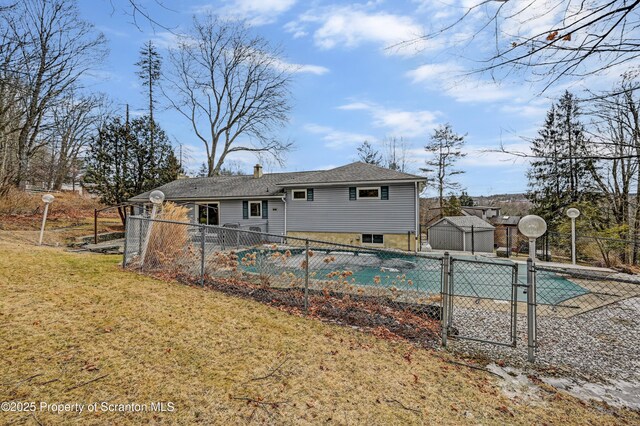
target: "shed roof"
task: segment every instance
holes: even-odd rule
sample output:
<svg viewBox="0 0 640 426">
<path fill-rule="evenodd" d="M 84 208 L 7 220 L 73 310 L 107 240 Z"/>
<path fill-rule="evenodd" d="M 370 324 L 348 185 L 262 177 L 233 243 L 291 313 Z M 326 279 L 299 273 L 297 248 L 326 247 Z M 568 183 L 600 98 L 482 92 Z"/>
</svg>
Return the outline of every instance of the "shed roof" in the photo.
<svg viewBox="0 0 640 426">
<path fill-rule="evenodd" d="M 476 216 L 470 215 L 472 216 L 450 216 L 444 217 L 433 224 L 429 228 L 441 223 L 446 222 L 455 227 L 465 232 L 470 232 L 472 225 L 474 230 L 491 230 L 496 229 L 492 225 L 483 220 Z"/>
</svg>

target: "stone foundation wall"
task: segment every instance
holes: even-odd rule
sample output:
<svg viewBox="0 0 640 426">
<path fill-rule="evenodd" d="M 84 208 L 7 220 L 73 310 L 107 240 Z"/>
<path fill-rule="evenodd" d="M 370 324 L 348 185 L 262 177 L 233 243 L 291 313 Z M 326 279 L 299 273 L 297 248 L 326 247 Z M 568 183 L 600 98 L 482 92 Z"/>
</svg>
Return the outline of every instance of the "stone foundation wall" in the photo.
<svg viewBox="0 0 640 426">
<path fill-rule="evenodd" d="M 384 234 L 384 246 L 361 244 L 361 233 L 340 233 L 318 232 L 287 232 L 288 236 L 300 238 L 305 238 L 322 241 L 358 246 L 377 248 L 384 248 L 408 250 L 408 239 L 410 239 L 410 250 L 414 252 L 416 245 L 415 235 L 399 234 Z"/>
</svg>

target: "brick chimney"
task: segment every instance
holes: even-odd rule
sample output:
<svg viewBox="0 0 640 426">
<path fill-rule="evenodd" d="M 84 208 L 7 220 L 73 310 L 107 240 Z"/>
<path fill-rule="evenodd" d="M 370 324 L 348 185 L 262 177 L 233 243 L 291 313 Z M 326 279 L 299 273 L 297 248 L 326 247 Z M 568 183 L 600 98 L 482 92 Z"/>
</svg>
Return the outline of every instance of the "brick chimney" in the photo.
<svg viewBox="0 0 640 426">
<path fill-rule="evenodd" d="M 253 176 L 255 178 L 261 178 L 263 175 L 262 167 L 260 164 L 256 164 L 254 167 L 254 171 Z"/>
</svg>

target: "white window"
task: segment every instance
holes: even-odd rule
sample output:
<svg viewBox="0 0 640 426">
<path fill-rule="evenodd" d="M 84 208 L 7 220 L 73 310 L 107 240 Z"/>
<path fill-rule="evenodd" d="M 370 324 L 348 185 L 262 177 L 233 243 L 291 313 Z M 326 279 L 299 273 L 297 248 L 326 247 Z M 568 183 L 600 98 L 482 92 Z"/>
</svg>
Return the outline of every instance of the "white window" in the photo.
<svg viewBox="0 0 640 426">
<path fill-rule="evenodd" d="M 293 200 L 306 200 L 307 198 L 307 193 L 306 189 L 302 189 L 304 190 L 293 190 L 292 193 Z"/>
<path fill-rule="evenodd" d="M 261 201 L 250 201 L 249 204 L 249 217 L 254 218 L 261 218 L 262 214 L 261 209 L 262 205 Z"/>
<path fill-rule="evenodd" d="M 357 198 L 360 199 L 380 199 L 380 187 L 358 187 L 357 190 Z"/>
<path fill-rule="evenodd" d="M 362 234 L 362 243 L 365 244 L 373 244 L 380 245 L 384 244 L 384 236 L 381 234 Z"/>
</svg>

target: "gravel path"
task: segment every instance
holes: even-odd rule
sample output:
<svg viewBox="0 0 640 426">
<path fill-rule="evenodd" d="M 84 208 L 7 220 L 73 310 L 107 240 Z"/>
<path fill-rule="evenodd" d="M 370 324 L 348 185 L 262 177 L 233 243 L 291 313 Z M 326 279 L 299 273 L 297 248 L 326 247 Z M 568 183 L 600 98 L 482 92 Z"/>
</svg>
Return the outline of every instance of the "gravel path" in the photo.
<svg viewBox="0 0 640 426">
<path fill-rule="evenodd" d="M 537 359 L 534 368 L 563 370 L 572 375 L 598 381 L 609 382 L 618 380 L 640 384 L 640 297 L 635 297 L 592 311 L 569 318 L 560 318 L 538 315 L 538 346 Z M 509 314 L 484 310 L 477 308 L 464 308 L 455 306 L 453 325 L 459 330 L 460 335 L 494 340 L 504 342 L 509 342 Z M 492 360 L 504 360 L 510 364 L 526 368 L 532 367 L 527 361 L 526 315 L 519 315 L 517 331 L 517 348 L 505 347 L 459 339 L 450 339 L 450 347 L 463 354 L 486 357 Z"/>
</svg>

